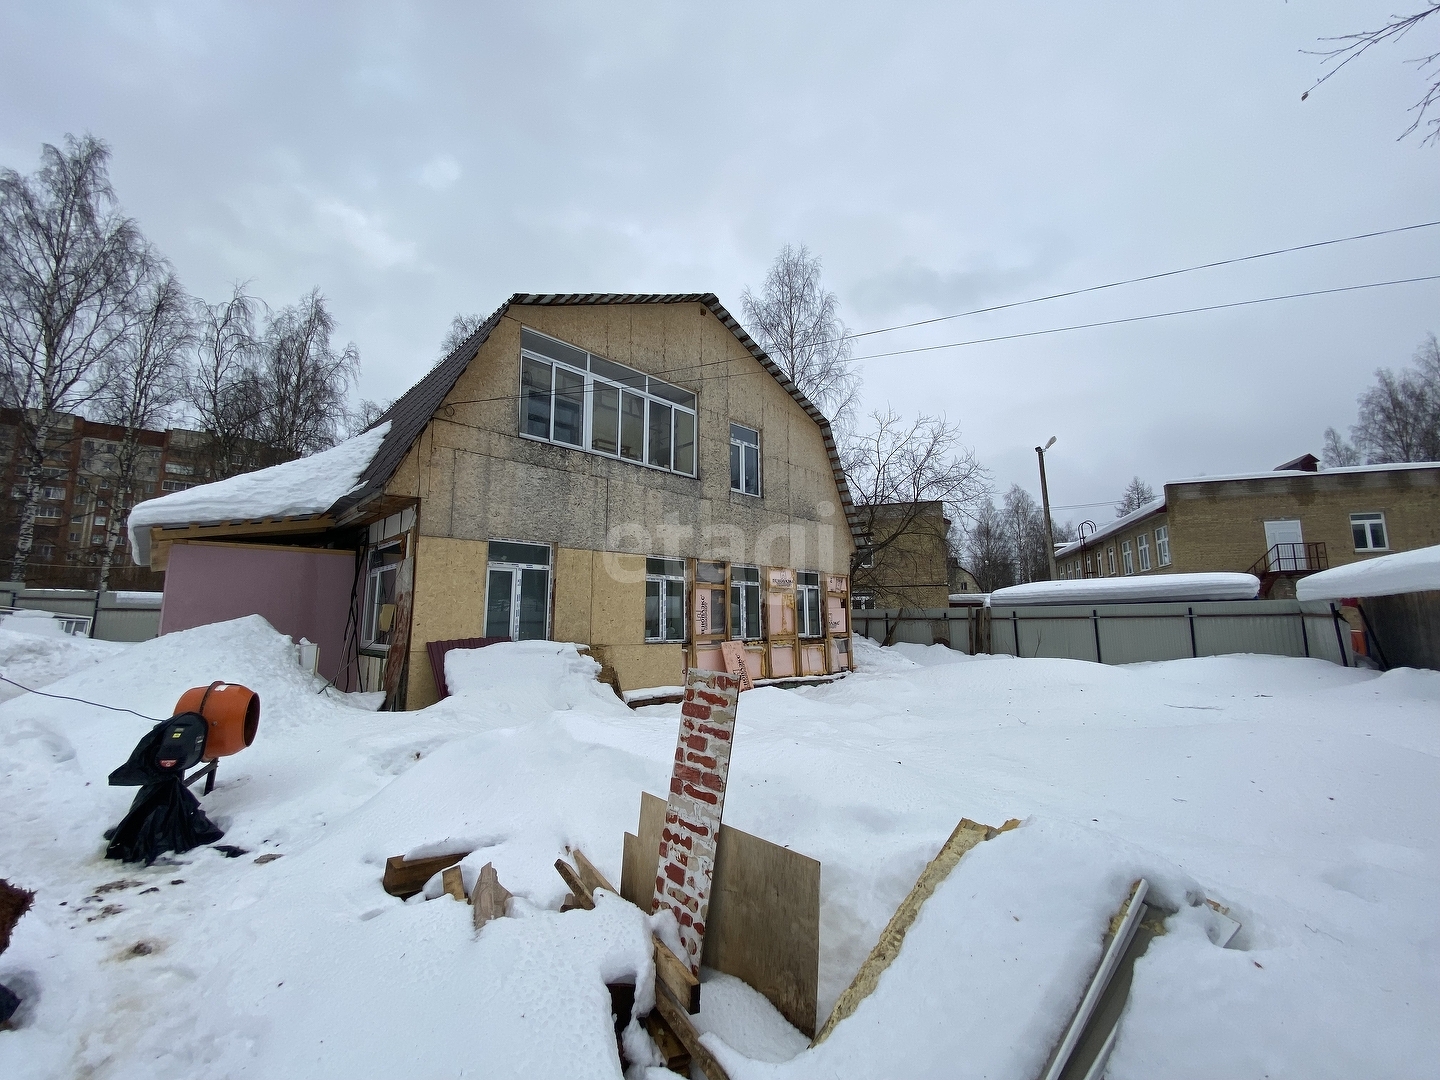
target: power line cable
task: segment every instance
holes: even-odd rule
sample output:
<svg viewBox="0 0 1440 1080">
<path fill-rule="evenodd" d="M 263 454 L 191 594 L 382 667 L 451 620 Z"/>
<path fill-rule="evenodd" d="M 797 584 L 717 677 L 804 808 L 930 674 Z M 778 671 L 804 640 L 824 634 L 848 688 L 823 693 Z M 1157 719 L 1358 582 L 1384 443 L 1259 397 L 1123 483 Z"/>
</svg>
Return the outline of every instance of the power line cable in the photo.
<svg viewBox="0 0 1440 1080">
<path fill-rule="evenodd" d="M 80 703 L 112 711 L 129 713 L 150 721 L 158 723 L 163 721 L 131 709 L 103 704 L 76 697 L 55 694 L 27 687 L 22 684 L 0 674 L 0 680 L 27 692 L 55 699 Z"/>
</svg>

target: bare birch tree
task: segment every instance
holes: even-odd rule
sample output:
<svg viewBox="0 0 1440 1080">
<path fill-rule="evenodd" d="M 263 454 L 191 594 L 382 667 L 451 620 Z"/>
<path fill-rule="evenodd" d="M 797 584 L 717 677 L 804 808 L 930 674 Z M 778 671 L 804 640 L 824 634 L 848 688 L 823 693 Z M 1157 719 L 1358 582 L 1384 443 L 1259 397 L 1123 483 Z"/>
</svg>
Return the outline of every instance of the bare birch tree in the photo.
<svg viewBox="0 0 1440 1080">
<path fill-rule="evenodd" d="M 258 366 L 260 345 L 256 325 L 263 308 L 261 301 L 247 294 L 245 284 L 236 284 L 229 299 L 213 305 L 197 299 L 194 303 L 193 353 L 186 376 L 184 400 L 200 430 L 206 434 L 205 461 L 210 479 L 222 479 L 261 465 L 254 452 L 260 408 Z"/>
<path fill-rule="evenodd" d="M 1394 14 L 1382 25 L 1374 29 L 1323 39 L 1333 47 L 1313 52 L 1323 58 L 1322 64 L 1332 65 L 1301 97 L 1302 102 L 1316 89 L 1335 75 L 1350 62 L 1357 59 L 1377 45 L 1401 41 L 1427 19 L 1440 13 L 1440 0 L 1429 0 L 1424 8 L 1408 15 Z M 1411 110 L 1415 115 L 1411 123 L 1400 135 L 1402 139 L 1419 129 L 1422 123 L 1429 129 L 1421 143 L 1435 142 L 1440 146 L 1440 116 L 1424 119 L 1431 108 L 1440 104 L 1440 48 L 1409 59 L 1427 82 L 1425 91 Z M 1440 23 L 1438 18 L 1431 26 Z"/>
<path fill-rule="evenodd" d="M 95 402 L 100 419 L 123 429 L 115 450 L 104 455 L 106 460 L 92 463 L 89 471 L 102 473 L 111 483 L 103 546 L 100 551 L 95 610 L 97 617 L 101 597 L 109 585 L 111 571 L 125 518 L 135 502 L 142 465 L 147 457 L 158 461 L 159 454 L 142 444 L 142 432 L 162 426 L 184 393 L 184 359 L 193 341 L 192 302 L 167 266 L 154 266 L 150 278 L 135 299 L 132 331 L 104 361 Z M 92 637 L 98 619 L 92 617 Z"/>
<path fill-rule="evenodd" d="M 851 359 L 852 347 L 850 336 L 838 314 L 838 302 L 834 293 L 824 289 L 821 280 L 821 261 L 802 244 L 798 249 L 785 245 L 768 272 L 758 298 L 747 286 L 741 296 L 744 319 L 751 336 L 811 402 L 843 432 L 853 422 L 860 381 Z"/>
<path fill-rule="evenodd" d="M 1323 467 L 1330 468 L 1356 466 L 1362 463 L 1361 455 L 1356 447 L 1348 441 L 1332 426 L 1325 430 L 1321 459 Z"/>
<path fill-rule="evenodd" d="M 358 376 L 359 354 L 353 342 L 338 350 L 330 342 L 336 323 L 317 287 L 295 304 L 280 310 L 269 321 L 263 341 L 258 376 L 260 411 L 257 435 L 268 447 L 274 463 L 292 460 L 332 446 L 344 427 L 349 386 Z"/>
<path fill-rule="evenodd" d="M 1415 354 L 1416 367 L 1395 373 L 1387 369 L 1376 370 L 1376 385 L 1359 396 L 1358 423 L 1351 431 L 1356 446 L 1363 450 L 1369 463 L 1409 462 L 1440 460 L 1440 344 L 1432 333 Z"/>
<path fill-rule="evenodd" d="M 33 546 L 35 524 L 50 446 L 62 414 L 76 411 L 91 400 L 99 387 L 92 376 L 130 334 L 146 247 L 135 223 L 118 211 L 108 176 L 109 150 L 103 142 L 88 135 L 81 138 L 67 137 L 65 149 L 44 145 L 40 170 L 29 178 L 9 168 L 0 169 L 0 404 L 17 411 L 24 484 L 19 531 L 10 569 L 12 580 L 24 580 Z"/>
<path fill-rule="evenodd" d="M 890 409 L 872 413 L 870 425 L 847 442 L 841 454 L 862 534 L 870 539 L 852 558 L 851 572 L 863 584 L 865 565 L 882 561 L 887 550 L 898 545 L 918 527 L 925 502 L 944 502 L 952 519 L 972 517 L 989 491 L 989 476 L 968 448 L 961 444 L 958 428 L 939 417 L 920 416 L 908 421 Z"/>
</svg>

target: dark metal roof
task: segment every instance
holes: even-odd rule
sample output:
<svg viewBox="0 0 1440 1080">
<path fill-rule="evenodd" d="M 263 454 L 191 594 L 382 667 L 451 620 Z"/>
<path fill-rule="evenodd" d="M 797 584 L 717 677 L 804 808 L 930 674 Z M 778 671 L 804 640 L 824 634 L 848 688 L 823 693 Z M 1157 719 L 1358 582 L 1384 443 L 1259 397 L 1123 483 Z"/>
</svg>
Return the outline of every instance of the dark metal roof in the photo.
<svg viewBox="0 0 1440 1080">
<path fill-rule="evenodd" d="M 329 511 L 336 517 L 381 492 L 435 412 L 511 306 L 560 306 L 698 303 L 707 307 L 761 365 L 820 427 L 844 513 L 856 545 L 860 543 L 858 518 L 841 464 L 838 447 L 828 419 L 800 391 L 779 366 L 751 338 L 713 293 L 661 294 L 626 294 L 604 293 L 541 294 L 517 293 L 507 300 L 472 334 L 390 407 L 374 424 L 390 421 L 391 426 L 373 460 L 361 476 L 359 489 L 338 501 Z"/>
</svg>

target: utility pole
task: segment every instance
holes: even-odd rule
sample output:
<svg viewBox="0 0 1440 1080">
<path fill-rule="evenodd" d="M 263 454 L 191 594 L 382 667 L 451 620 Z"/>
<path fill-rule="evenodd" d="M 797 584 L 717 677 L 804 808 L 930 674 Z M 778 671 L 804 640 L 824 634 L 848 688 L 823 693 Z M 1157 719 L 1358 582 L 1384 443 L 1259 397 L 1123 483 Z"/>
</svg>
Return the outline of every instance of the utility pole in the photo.
<svg viewBox="0 0 1440 1080">
<path fill-rule="evenodd" d="M 1055 581 L 1058 577 L 1055 555 L 1052 524 L 1048 495 L 1045 466 L 1045 452 L 1056 443 L 1057 439 L 1053 434 L 1043 447 L 1037 446 L 1036 451 L 1039 462 L 1040 481 L 1050 579 Z"/>
</svg>

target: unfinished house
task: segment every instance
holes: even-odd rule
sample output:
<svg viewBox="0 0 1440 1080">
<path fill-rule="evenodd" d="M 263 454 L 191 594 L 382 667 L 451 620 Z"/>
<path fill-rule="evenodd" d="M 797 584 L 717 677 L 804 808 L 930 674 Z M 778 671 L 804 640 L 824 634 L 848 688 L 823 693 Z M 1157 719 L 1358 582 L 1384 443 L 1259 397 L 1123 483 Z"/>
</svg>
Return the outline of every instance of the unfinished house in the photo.
<svg viewBox="0 0 1440 1080">
<path fill-rule="evenodd" d="M 680 685 L 686 668 L 722 669 L 720 643 L 740 640 L 752 677 L 782 679 L 829 674 L 850 669 L 849 575 L 856 518 L 828 423 L 712 295 L 516 295 L 390 408 L 371 432 L 326 454 L 364 453 L 340 496 L 322 506 L 279 498 L 309 459 L 207 486 L 138 510 L 131 529 L 136 555 L 167 574 L 161 633 L 256 611 L 285 632 L 320 644 L 320 671 L 345 688 L 386 689 L 390 707 L 420 708 L 444 695 L 442 650 L 447 643 L 547 639 L 586 643 L 617 691 Z M 222 484 L 247 483 L 244 521 L 195 508 L 224 504 Z M 278 492 L 273 508 L 251 497 L 269 483 Z"/>
</svg>

